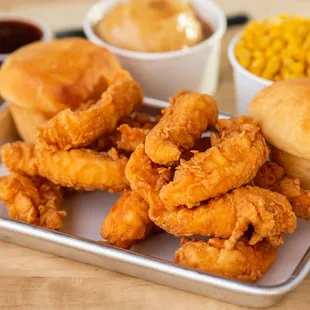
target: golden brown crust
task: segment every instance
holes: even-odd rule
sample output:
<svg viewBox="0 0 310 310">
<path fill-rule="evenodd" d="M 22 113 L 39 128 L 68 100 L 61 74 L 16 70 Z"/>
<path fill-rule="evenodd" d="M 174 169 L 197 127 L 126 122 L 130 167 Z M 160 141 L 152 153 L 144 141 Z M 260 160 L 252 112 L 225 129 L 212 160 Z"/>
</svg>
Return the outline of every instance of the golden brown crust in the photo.
<svg viewBox="0 0 310 310">
<path fill-rule="evenodd" d="M 187 236 L 196 235 L 211 236 L 223 238 L 229 238 L 225 244 L 226 248 L 233 248 L 235 242 L 248 230 L 250 223 L 255 229 L 249 244 L 254 244 L 265 238 L 275 245 L 280 245 L 283 241 L 283 233 L 288 232 L 293 232 L 296 226 L 296 218 L 288 201 L 284 196 L 261 188 L 247 186 L 236 189 L 231 192 L 204 203 L 197 207 L 190 209 L 181 205 L 172 211 L 168 210 L 163 202 L 159 199 L 159 192 L 161 188 L 169 179 L 169 170 L 166 168 L 160 168 L 154 164 L 145 153 L 143 145 L 139 145 L 131 156 L 125 170 L 126 176 L 130 183 L 131 188 L 145 199 L 150 205 L 149 216 L 154 223 L 169 233 L 179 236 Z"/>
<path fill-rule="evenodd" d="M 201 134 L 208 128 L 214 126 L 217 120 L 218 114 L 216 103 L 210 96 L 192 92 L 184 91 L 177 94 L 177 96 L 171 100 L 173 104 L 168 108 L 164 110 L 163 115 L 159 122 L 146 137 L 145 146 L 145 150 L 152 161 L 158 164 L 171 165 L 180 158 L 182 150 L 187 150 L 193 147 L 195 140 L 199 139 Z"/>
<path fill-rule="evenodd" d="M 150 131 L 149 129 L 138 128 L 132 127 L 126 124 L 122 124 L 122 125 L 117 128 L 117 129 L 120 133 L 120 138 L 118 142 L 117 140 L 117 148 L 125 151 L 130 153 L 134 151 L 137 146 L 144 143 L 145 142 L 145 138 Z"/>
<path fill-rule="evenodd" d="M 125 167 L 127 162 L 127 158 L 119 156 L 117 152 L 113 149 L 107 153 L 99 153 L 91 150 L 83 149 L 75 149 L 68 151 L 60 151 L 54 152 L 41 149 L 32 144 L 28 144 L 21 142 L 5 144 L 1 149 L 1 156 L 4 163 L 10 171 L 26 174 L 33 176 L 39 175 L 52 181 L 53 183 L 79 190 L 85 190 L 106 189 L 119 192 L 125 190 L 129 185 L 125 175 Z"/>
<path fill-rule="evenodd" d="M 310 191 L 306 190 L 301 187 L 299 179 L 285 176 L 285 172 L 283 168 L 274 162 L 268 162 L 260 169 L 253 181 L 254 184 L 259 187 L 266 188 L 279 193 L 285 196 L 290 202 L 293 210 L 297 217 L 304 218 L 302 219 L 310 220 Z"/>
<path fill-rule="evenodd" d="M 207 242 L 200 240 L 182 240 L 182 246 L 175 252 L 175 262 L 181 265 L 192 268 L 198 269 L 202 271 L 246 282 L 252 282 L 262 277 L 274 262 L 276 257 L 277 249 L 269 244 L 268 242 L 262 242 L 258 243 L 253 246 L 248 245 L 246 241 L 241 240 L 236 242 L 234 249 L 230 250 L 225 249 L 225 240 L 214 238 Z"/>
<path fill-rule="evenodd" d="M 38 142 L 42 147 L 53 150 L 61 149 L 68 150 L 72 148 L 84 147 L 89 145 L 98 139 L 101 135 L 110 133 L 116 128 L 117 124 L 121 119 L 129 116 L 142 102 L 143 97 L 142 90 L 136 81 L 134 81 L 128 72 L 124 71 L 120 71 L 116 76 L 115 80 L 103 94 L 100 100 L 94 104 L 90 105 L 87 110 L 75 111 L 67 109 L 60 112 L 53 118 L 38 130 Z"/>
<path fill-rule="evenodd" d="M 257 120 L 264 136 L 269 143 L 281 150 L 298 157 L 303 158 L 310 159 L 310 79 L 298 79 L 276 82 L 260 91 L 254 98 L 251 103 L 249 108 L 249 112 L 252 117 Z"/>
<path fill-rule="evenodd" d="M 141 196 L 136 193 L 131 191 L 128 191 L 123 194 L 112 208 L 102 224 L 100 235 L 110 244 L 127 249 L 128 249 L 137 241 L 147 238 L 150 233 L 154 223 L 149 218 L 148 213 L 149 205 Z"/>
<path fill-rule="evenodd" d="M 160 198 L 165 204 L 167 208 L 173 209 L 180 205 L 185 205 L 190 208 L 199 205 L 201 201 L 213 198 L 230 190 L 243 185 L 250 181 L 256 174 L 259 168 L 264 164 L 268 157 L 268 149 L 264 139 L 260 133 L 258 127 L 253 124 L 245 123 L 240 127 L 241 133 L 232 133 L 226 138 L 226 133 L 221 134 L 224 138 L 218 145 L 213 147 L 205 152 L 197 153 L 188 161 L 182 161 L 175 173 L 173 181 L 162 188 L 160 192 Z M 233 125 L 235 121 L 231 121 Z"/>
<path fill-rule="evenodd" d="M 80 38 L 69 38 L 55 40 L 48 42 L 38 42 L 30 44 L 18 50 L 10 55 L 3 64 L 0 71 L 0 92 L 3 98 L 10 102 L 17 104 L 28 109 L 50 113 L 56 113 L 66 108 L 76 108 L 84 101 L 92 97 L 99 98 L 101 94 L 107 87 L 112 80 L 116 72 L 120 70 L 121 68 L 117 59 L 111 52 L 84 39 Z"/>
<path fill-rule="evenodd" d="M 63 192 L 60 186 L 40 177 L 29 177 L 16 174 L 12 174 L 8 176 L 0 178 L 0 199 L 4 200 L 10 216 L 11 218 L 55 230 L 60 229 L 63 225 L 62 217 L 66 216 L 66 212 L 59 210 L 60 206 L 63 201 Z"/>
</svg>

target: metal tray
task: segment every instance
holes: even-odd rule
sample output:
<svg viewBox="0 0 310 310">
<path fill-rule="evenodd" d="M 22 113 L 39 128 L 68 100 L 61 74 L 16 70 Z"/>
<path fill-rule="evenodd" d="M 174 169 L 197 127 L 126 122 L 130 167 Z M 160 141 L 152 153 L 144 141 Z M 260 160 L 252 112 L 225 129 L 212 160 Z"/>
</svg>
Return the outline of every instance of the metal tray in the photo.
<svg viewBox="0 0 310 310">
<path fill-rule="evenodd" d="M 179 239 L 165 233 L 155 236 L 134 247 L 132 251 L 127 251 L 111 246 L 98 243 L 100 226 L 102 220 L 118 196 L 102 192 L 73 194 L 65 204 L 74 205 L 74 212 L 70 211 L 65 223 L 65 232 L 56 232 L 9 219 L 3 214 L 4 207 L 0 205 L 0 239 L 17 244 L 100 267 L 186 291 L 242 306 L 257 308 L 264 308 L 275 304 L 281 300 L 283 296 L 295 288 L 304 278 L 310 270 L 310 241 L 308 237 L 310 233 L 310 223 L 299 219 L 297 232 L 288 237 L 285 243 L 281 248 L 276 262 L 263 279 L 253 284 L 245 284 L 175 265 L 172 261 L 172 254 L 178 246 Z M 162 108 L 168 103 L 146 98 L 145 103 L 147 110 L 150 106 Z M 12 120 L 1 119 L 1 114 L 5 109 L 0 110 L 1 127 L 10 126 Z M 77 227 L 82 226 L 73 224 L 83 221 L 83 231 L 78 231 Z M 107 207 L 102 211 L 103 201 Z M 14 137 L 8 136 L 7 141 Z M 220 116 L 227 118 L 226 114 Z M 84 206 L 87 200 L 87 208 Z M 297 260 L 291 259 L 297 256 Z M 294 256 L 291 255 L 293 249 Z M 89 219 L 88 223 L 85 218 Z"/>
</svg>

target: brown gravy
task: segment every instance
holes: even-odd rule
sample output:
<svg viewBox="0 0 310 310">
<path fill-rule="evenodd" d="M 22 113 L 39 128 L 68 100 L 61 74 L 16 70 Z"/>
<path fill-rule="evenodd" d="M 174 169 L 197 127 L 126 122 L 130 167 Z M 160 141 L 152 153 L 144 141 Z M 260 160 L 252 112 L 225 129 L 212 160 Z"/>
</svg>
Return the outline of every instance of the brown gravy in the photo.
<svg viewBox="0 0 310 310">
<path fill-rule="evenodd" d="M 211 37 L 214 32 L 214 31 L 210 23 L 202 20 L 199 17 L 198 19 L 201 23 L 203 27 L 203 30 L 204 40 L 209 39 L 207 38 Z"/>
<path fill-rule="evenodd" d="M 30 43 L 41 39 L 43 35 L 42 31 L 36 26 L 32 24 L 26 22 L 20 21 L 13 21 L 15 20 L 10 21 L 4 20 L 6 21 L 0 21 L 0 54 L 8 54 L 14 51 L 20 47 Z"/>
</svg>

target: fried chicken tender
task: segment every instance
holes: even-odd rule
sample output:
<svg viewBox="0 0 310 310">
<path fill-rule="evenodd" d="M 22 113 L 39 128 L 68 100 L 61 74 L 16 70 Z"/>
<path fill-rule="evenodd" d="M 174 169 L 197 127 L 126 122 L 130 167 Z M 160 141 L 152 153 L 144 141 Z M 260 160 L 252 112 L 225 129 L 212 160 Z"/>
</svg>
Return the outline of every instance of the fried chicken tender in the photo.
<svg viewBox="0 0 310 310">
<path fill-rule="evenodd" d="M 84 147 L 92 143 L 104 134 L 112 132 L 116 127 L 119 121 L 123 118 L 130 115 L 142 102 L 143 96 L 141 88 L 132 78 L 129 73 L 122 71 L 117 74 L 114 82 L 102 95 L 101 99 L 95 104 L 91 104 L 88 109 L 83 109 L 80 111 L 72 111 L 68 109 L 61 111 L 38 130 L 38 143 L 45 148 L 52 150 L 57 150 L 59 149 L 68 150 L 72 148 Z"/>
<path fill-rule="evenodd" d="M 117 148 L 119 150 L 124 151 L 128 153 L 132 153 L 139 144 L 143 144 L 145 140 L 146 135 L 150 132 L 150 129 L 146 129 L 131 127 L 127 124 L 123 124 L 118 127 L 116 131 L 99 139 L 89 147 L 92 149 L 98 151 L 104 151 L 113 147 Z"/>
<path fill-rule="evenodd" d="M 116 130 L 111 133 L 106 135 L 104 135 L 91 144 L 86 148 L 93 150 L 94 150 L 98 152 L 106 151 L 117 146 L 118 141 L 121 139 L 121 133 L 118 131 Z"/>
<path fill-rule="evenodd" d="M 99 153 L 91 150 L 83 149 L 75 149 L 68 151 L 50 151 L 40 148 L 35 145 L 22 142 L 8 143 L 2 147 L 0 153 L 3 161 L 10 171 L 33 176 L 42 176 L 52 181 L 53 183 L 79 190 L 92 190 L 99 189 L 119 192 L 128 188 L 129 184 L 125 176 L 125 167 L 127 162 L 127 158 L 118 155 L 117 151 L 113 149 L 107 153 Z"/>
<path fill-rule="evenodd" d="M 287 199 L 282 195 L 261 188 L 248 186 L 239 188 L 234 190 L 230 193 L 223 195 L 197 207 L 190 209 L 184 206 L 180 206 L 173 210 L 167 210 L 159 195 L 160 188 L 169 180 L 170 174 L 170 170 L 163 168 L 158 168 L 149 158 L 145 153 L 143 145 L 139 145 L 129 159 L 125 170 L 126 176 L 130 183 L 131 188 L 142 196 L 150 204 L 149 213 L 150 219 L 158 226 L 170 233 L 176 236 L 190 236 L 195 235 L 219 237 L 220 238 L 230 238 L 225 242 L 225 247 L 229 249 L 233 248 L 238 239 L 248 230 L 250 224 L 254 227 L 254 232 L 249 243 L 252 245 L 260 241 L 265 237 L 271 243 L 276 246 L 280 245 L 283 241 L 283 234 L 287 232 L 293 232 L 296 227 L 296 218 Z"/>
<path fill-rule="evenodd" d="M 180 92 L 173 100 L 173 105 L 164 110 L 163 116 L 147 137 L 145 143 L 145 150 L 152 161 L 158 164 L 170 165 L 179 159 L 182 151 L 191 149 L 193 147 L 194 143 L 207 128 L 214 126 L 217 120 L 218 114 L 216 103 L 210 96 L 192 92 Z"/>
<path fill-rule="evenodd" d="M 220 119 L 217 121 L 216 128 L 219 132 L 220 139 L 222 140 L 228 136 L 233 133 L 239 133 L 243 131 L 247 130 L 247 126 L 250 126 L 248 130 L 252 130 L 253 127 L 257 127 L 258 125 L 257 121 L 250 117 L 243 115 L 237 117 L 233 117 L 229 119 Z"/>
<path fill-rule="evenodd" d="M 207 242 L 200 240 L 191 240 L 186 238 L 182 238 L 182 247 L 178 249 L 175 254 L 175 263 L 188 267 L 197 269 L 206 272 L 246 282 L 253 282 L 262 277 L 269 269 L 274 262 L 276 257 L 277 249 L 267 242 L 266 241 L 260 242 L 254 245 L 248 245 L 246 241 L 242 240 L 236 242 L 234 249 L 230 250 L 225 249 L 225 240 L 217 239 L 218 238 L 211 239 Z"/>
<path fill-rule="evenodd" d="M 190 208 L 199 205 L 201 201 L 216 197 L 232 189 L 237 188 L 251 181 L 256 174 L 259 168 L 266 162 L 269 152 L 266 143 L 257 126 L 253 124 L 245 124 L 240 133 L 234 132 L 221 141 L 217 146 L 214 146 L 205 152 L 198 152 L 188 161 L 182 161 L 176 170 L 173 181 L 163 187 L 160 192 L 160 197 L 167 208 L 172 210 L 180 205 L 185 205 Z"/>
<path fill-rule="evenodd" d="M 120 198 L 112 208 L 107 216 L 104 220 L 101 229 L 101 235 L 109 244 L 128 249 L 137 241 L 147 238 L 151 232 L 154 223 L 149 218 L 148 213 L 149 205 L 141 196 L 136 193 L 131 191 L 126 191 Z"/>
<path fill-rule="evenodd" d="M 158 123 L 159 117 L 159 116 L 154 119 L 146 115 L 137 113 L 126 120 L 124 123 L 130 125 L 128 126 L 142 129 L 152 129 Z"/>
<path fill-rule="evenodd" d="M 291 204 L 293 210 L 297 217 L 304 218 L 302 219 L 310 220 L 310 191 L 302 189 L 299 180 L 285 176 L 285 172 L 283 168 L 274 162 L 269 162 L 264 165 L 259 171 L 253 181 L 254 184 L 258 186 L 263 188 L 267 188 L 271 190 L 279 193 L 287 197 Z"/>
<path fill-rule="evenodd" d="M 261 167 L 257 173 L 257 174 L 253 180 L 254 184 L 259 187 L 268 189 L 272 187 L 275 183 L 282 180 L 285 175 L 285 172 L 283 168 L 276 163 L 274 162 L 267 162 Z"/>
<path fill-rule="evenodd" d="M 121 121 L 122 124 L 115 130 L 110 134 L 104 135 L 92 144 L 90 146 L 91 149 L 99 151 L 105 151 L 113 147 L 125 152 L 129 153 L 133 152 L 136 146 L 144 142 L 146 136 L 150 131 L 156 124 L 156 121 L 148 117 L 141 114 L 136 114 L 135 116 L 127 118 Z"/>
<path fill-rule="evenodd" d="M 0 178 L 0 199 L 4 201 L 9 213 L 9 216 L 13 219 L 37 225 L 46 228 L 54 230 L 59 230 L 63 225 L 62 217 L 66 216 L 66 212 L 59 210 L 60 206 L 63 201 L 63 192 L 61 187 L 41 177 L 29 177 L 16 174 L 11 174 L 11 175 Z"/>
<path fill-rule="evenodd" d="M 133 128 L 126 124 L 121 124 L 123 125 L 119 126 L 117 130 L 120 132 L 120 138 L 117 142 L 117 148 L 121 150 L 123 150 L 130 153 L 134 151 L 137 146 L 144 143 L 147 135 L 150 131 L 150 129 L 134 128 Z"/>
<path fill-rule="evenodd" d="M 180 160 L 184 160 L 187 161 L 191 159 L 194 155 L 194 154 L 198 152 L 194 152 L 192 151 L 204 152 L 210 148 L 211 148 L 211 138 L 209 137 L 202 137 L 197 140 L 196 140 L 192 149 L 185 152 L 181 155 Z M 174 163 L 176 168 L 180 163 L 180 161 Z"/>
</svg>

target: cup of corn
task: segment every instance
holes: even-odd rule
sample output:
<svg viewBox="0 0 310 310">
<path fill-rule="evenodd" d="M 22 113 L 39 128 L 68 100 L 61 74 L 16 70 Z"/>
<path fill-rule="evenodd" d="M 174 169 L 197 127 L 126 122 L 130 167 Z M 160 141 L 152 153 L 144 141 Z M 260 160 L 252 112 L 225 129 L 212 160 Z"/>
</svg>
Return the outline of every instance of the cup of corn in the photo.
<svg viewBox="0 0 310 310">
<path fill-rule="evenodd" d="M 282 14 L 278 16 L 260 21 L 252 21 L 246 25 L 243 31 L 235 36 L 229 45 L 228 52 L 229 60 L 233 67 L 235 88 L 237 97 L 237 106 L 238 114 L 248 114 L 248 106 L 254 95 L 263 88 L 269 85 L 275 81 L 310 77 L 310 18 L 306 18 L 296 15 L 286 15 Z"/>
</svg>

